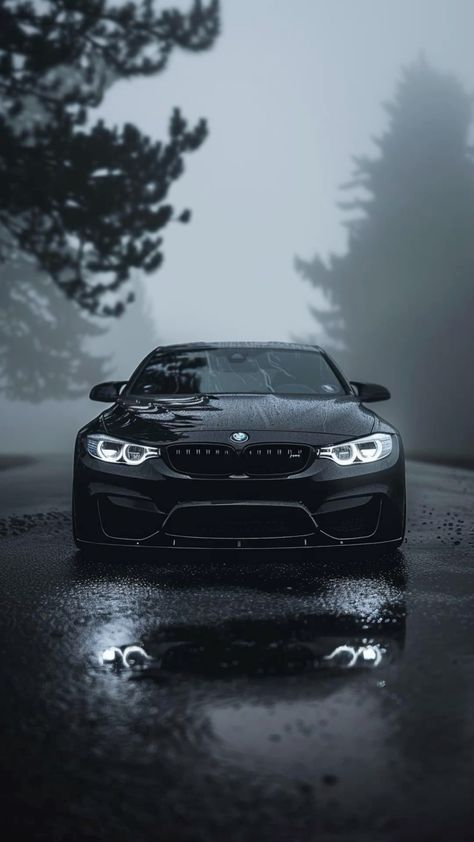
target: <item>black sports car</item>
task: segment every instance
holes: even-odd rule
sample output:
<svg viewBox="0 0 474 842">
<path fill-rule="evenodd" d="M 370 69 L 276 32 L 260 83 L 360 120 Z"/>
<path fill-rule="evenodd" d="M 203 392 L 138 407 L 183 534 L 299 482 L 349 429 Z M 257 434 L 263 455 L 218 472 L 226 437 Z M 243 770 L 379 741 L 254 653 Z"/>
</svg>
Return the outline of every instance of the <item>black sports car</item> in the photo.
<svg viewBox="0 0 474 842">
<path fill-rule="evenodd" d="M 90 399 L 113 404 L 78 433 L 75 451 L 73 513 L 75 541 L 84 551 L 98 545 L 167 548 L 296 548 L 377 546 L 381 549 L 400 546 L 405 531 L 405 479 L 403 445 L 398 431 L 363 404 L 391 397 L 383 386 L 348 382 L 329 356 L 318 347 L 296 343 L 199 343 L 158 347 L 143 360 L 128 382 L 106 382 L 92 388 Z"/>
</svg>

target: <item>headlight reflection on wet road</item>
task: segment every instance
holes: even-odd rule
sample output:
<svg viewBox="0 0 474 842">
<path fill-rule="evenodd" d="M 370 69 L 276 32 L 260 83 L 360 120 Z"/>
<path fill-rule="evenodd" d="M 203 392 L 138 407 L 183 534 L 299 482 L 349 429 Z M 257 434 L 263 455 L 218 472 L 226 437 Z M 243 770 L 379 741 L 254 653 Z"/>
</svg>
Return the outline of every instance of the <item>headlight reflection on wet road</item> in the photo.
<svg viewBox="0 0 474 842">
<path fill-rule="evenodd" d="M 151 659 L 142 646 L 138 644 L 133 644 L 122 647 L 114 646 L 109 647 L 101 653 L 100 660 L 103 665 L 112 665 L 117 668 L 131 668 L 135 666 L 141 666 Z"/>
<path fill-rule="evenodd" d="M 199 596 L 200 612 L 196 613 L 194 587 L 184 593 L 160 588 L 160 623 L 141 622 L 140 642 L 127 644 L 113 639 L 113 623 L 109 624 L 109 638 L 104 628 L 100 636 L 107 647 L 99 654 L 99 662 L 115 671 L 130 670 L 145 672 L 152 678 L 158 671 L 171 675 L 191 675 L 214 679 L 236 676 L 288 675 L 319 670 L 372 669 L 394 662 L 403 649 L 405 632 L 405 597 L 404 580 L 397 582 L 383 576 L 329 576 L 314 577 L 313 586 L 292 580 L 292 585 L 287 584 L 288 578 L 278 590 L 273 582 L 269 584 L 267 594 L 260 584 L 227 588 L 224 602 L 219 584 L 202 586 Z M 174 603 L 179 597 L 184 623 L 177 619 Z"/>
</svg>

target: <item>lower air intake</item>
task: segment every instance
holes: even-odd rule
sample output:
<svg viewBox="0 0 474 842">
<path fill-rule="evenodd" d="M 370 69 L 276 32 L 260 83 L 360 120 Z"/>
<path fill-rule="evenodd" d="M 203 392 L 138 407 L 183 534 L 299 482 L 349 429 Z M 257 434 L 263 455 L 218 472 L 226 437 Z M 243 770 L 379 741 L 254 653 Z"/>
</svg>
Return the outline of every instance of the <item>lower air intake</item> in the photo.
<svg viewBox="0 0 474 842">
<path fill-rule="evenodd" d="M 316 513 L 315 518 L 320 529 L 328 536 L 338 539 L 351 539 L 371 537 L 377 529 L 380 517 L 381 503 L 380 498 L 373 496 L 361 505 L 355 500 L 353 507 L 348 503 L 346 508 L 320 514 Z"/>
<path fill-rule="evenodd" d="M 308 536 L 315 531 L 314 522 L 306 510 L 299 505 L 245 504 L 212 504 L 179 506 L 172 512 L 164 525 L 164 531 L 171 536 L 191 538 L 221 539 L 226 538 L 230 539 L 275 538 Z"/>
</svg>

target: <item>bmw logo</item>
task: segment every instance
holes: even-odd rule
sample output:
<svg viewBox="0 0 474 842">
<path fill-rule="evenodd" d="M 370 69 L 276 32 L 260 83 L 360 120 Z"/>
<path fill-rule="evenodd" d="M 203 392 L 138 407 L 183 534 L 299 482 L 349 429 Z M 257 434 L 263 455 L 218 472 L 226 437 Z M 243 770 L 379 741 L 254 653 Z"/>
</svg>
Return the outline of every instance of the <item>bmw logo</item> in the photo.
<svg viewBox="0 0 474 842">
<path fill-rule="evenodd" d="M 244 432 L 233 432 L 230 437 L 232 441 L 239 442 L 239 443 L 246 442 L 249 438 L 248 434 Z"/>
</svg>

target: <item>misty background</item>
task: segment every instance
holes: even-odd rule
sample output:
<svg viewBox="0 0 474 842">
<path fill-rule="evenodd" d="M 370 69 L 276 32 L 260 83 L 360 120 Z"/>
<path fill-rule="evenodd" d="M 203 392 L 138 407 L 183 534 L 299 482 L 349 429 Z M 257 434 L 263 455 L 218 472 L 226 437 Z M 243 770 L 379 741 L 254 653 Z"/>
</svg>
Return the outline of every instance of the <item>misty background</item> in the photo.
<svg viewBox="0 0 474 842">
<path fill-rule="evenodd" d="M 468 148 L 472 138 L 471 96 L 474 91 L 474 5 L 468 0 L 324 0 L 223 0 L 220 5 L 221 29 L 212 46 L 198 53 L 175 49 L 164 72 L 111 82 L 99 107 L 88 114 L 92 123 L 101 116 L 109 127 L 129 122 L 157 141 L 166 135 L 171 113 L 178 105 L 192 127 L 206 117 L 210 134 L 185 161 L 184 172 L 171 187 L 169 199 L 178 212 L 187 207 L 193 212 L 188 225 L 170 224 L 163 236 L 164 263 L 147 275 L 138 269 L 132 273 L 136 299 L 118 319 L 83 314 L 21 250 L 4 262 L 0 272 L 2 287 L 16 290 L 2 308 L 3 393 L 0 399 L 3 452 L 71 451 L 76 429 L 101 409 L 87 400 L 88 386 L 104 379 L 126 379 L 145 353 L 157 344 L 201 340 L 310 340 L 326 346 L 352 379 L 378 381 L 392 390 L 393 400 L 379 410 L 400 427 L 412 453 L 464 460 L 471 459 L 472 351 L 474 171 Z M 41 293 L 44 309 L 54 311 L 64 330 L 48 332 L 45 320 L 28 322 L 28 331 L 11 336 L 8 330 L 19 308 L 17 291 L 32 286 Z M 69 366 L 62 368 L 64 352 L 78 363 L 77 389 Z M 34 368 L 45 375 L 29 385 L 27 373 Z M 187 11 L 191 3 L 182 1 L 177 8 Z"/>
</svg>

